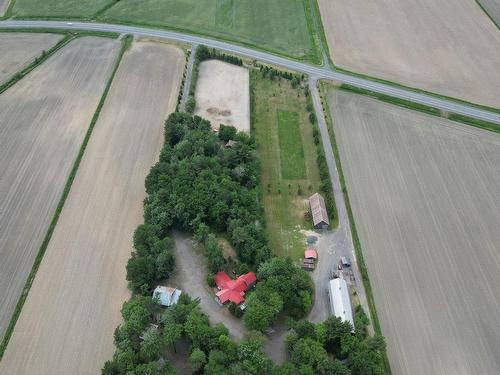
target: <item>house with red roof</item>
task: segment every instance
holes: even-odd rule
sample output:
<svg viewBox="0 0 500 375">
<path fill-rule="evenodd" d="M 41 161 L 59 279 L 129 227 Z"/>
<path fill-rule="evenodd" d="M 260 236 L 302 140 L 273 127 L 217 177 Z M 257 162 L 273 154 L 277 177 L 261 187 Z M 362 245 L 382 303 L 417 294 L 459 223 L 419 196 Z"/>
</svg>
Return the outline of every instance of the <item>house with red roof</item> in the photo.
<svg viewBox="0 0 500 375">
<path fill-rule="evenodd" d="M 245 301 L 245 292 L 255 285 L 257 279 L 255 274 L 251 272 L 241 275 L 235 280 L 230 278 L 226 273 L 221 271 L 216 274 L 214 278 L 217 287 L 219 291 L 216 295 L 220 303 L 224 304 L 228 302 L 232 302 L 238 305 Z"/>
</svg>

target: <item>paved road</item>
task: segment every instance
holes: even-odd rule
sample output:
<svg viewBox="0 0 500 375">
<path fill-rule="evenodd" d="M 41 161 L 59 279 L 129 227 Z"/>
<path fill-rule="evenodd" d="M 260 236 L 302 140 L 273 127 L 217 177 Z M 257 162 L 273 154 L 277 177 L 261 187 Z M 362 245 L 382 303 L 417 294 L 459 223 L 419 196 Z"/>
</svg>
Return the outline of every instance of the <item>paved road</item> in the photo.
<svg viewBox="0 0 500 375">
<path fill-rule="evenodd" d="M 348 215 L 332 148 L 317 86 L 317 81 L 310 78 L 309 85 L 316 113 L 326 159 L 332 184 L 339 222 L 338 227 L 333 233 L 326 233 L 321 236 L 317 249 L 319 261 L 317 269 L 313 273 L 313 277 L 316 287 L 316 294 L 315 303 L 308 319 L 314 322 L 319 322 L 325 320 L 329 315 L 329 308 L 327 290 L 327 284 L 332 271 L 336 267 L 341 256 L 345 256 L 351 259 L 354 276 L 354 284 L 362 306 L 369 318 L 370 314 L 367 302 L 366 295 L 356 260 Z"/>
<path fill-rule="evenodd" d="M 195 58 L 197 46 L 196 44 L 192 44 L 191 51 L 187 64 L 186 71 L 186 76 L 183 88 L 182 98 L 179 107 L 179 112 L 186 112 L 186 104 L 189 96 L 189 92 L 191 84 L 192 74 Z"/>
<path fill-rule="evenodd" d="M 337 81 L 403 99 L 438 108 L 445 111 L 464 115 L 500 124 L 500 114 L 492 112 L 450 100 L 437 98 L 433 96 L 415 92 L 340 72 L 334 71 L 328 66 L 318 67 L 244 47 L 221 41 L 165 30 L 153 29 L 123 25 L 83 22 L 45 21 L 28 20 L 24 21 L 12 20 L 0 21 L 0 28 L 37 28 L 80 29 L 123 33 L 162 38 L 193 44 L 201 44 L 235 54 L 240 55 L 304 73 L 315 79 L 325 79 Z"/>
</svg>

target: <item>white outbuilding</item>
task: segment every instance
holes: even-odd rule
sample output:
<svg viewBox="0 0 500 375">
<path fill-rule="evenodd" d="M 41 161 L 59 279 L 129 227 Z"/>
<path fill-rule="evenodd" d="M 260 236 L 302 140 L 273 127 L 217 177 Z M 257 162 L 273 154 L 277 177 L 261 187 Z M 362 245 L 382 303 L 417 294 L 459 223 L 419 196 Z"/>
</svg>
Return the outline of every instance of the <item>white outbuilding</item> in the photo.
<svg viewBox="0 0 500 375">
<path fill-rule="evenodd" d="M 163 286 L 157 286 L 153 293 L 153 298 L 158 298 L 160 305 L 165 306 L 163 307 L 168 307 L 177 303 L 182 292 L 181 290 L 175 288 Z"/>
<path fill-rule="evenodd" d="M 354 329 L 354 323 L 351 305 L 349 292 L 348 287 L 346 281 L 342 278 L 336 278 L 329 281 L 329 291 L 330 305 L 332 314 L 339 318 L 343 321 L 347 321 L 351 323 L 351 324 Z"/>
</svg>

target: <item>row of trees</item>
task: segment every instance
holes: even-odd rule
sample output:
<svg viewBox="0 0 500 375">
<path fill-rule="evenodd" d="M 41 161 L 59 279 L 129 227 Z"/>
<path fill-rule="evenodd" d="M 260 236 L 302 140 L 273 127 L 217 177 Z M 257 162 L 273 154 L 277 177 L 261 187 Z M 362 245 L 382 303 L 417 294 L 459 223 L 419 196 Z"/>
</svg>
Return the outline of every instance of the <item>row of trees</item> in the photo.
<svg viewBox="0 0 500 375">
<path fill-rule="evenodd" d="M 285 342 L 291 359 L 278 366 L 263 352 L 263 337 L 259 332 L 249 331 L 242 342 L 236 343 L 229 338 L 229 332 L 222 323 L 210 327 L 208 317 L 200 311 L 197 300 L 191 300 L 189 296 L 182 294 L 178 303 L 166 310 L 160 309 L 157 303 L 148 297 L 136 296 L 124 304 L 121 312 L 124 322 L 115 332 L 115 341 L 117 349 L 112 359 L 105 363 L 102 373 L 106 375 L 173 375 L 178 373 L 165 358 L 166 349 L 176 352 L 179 344 L 189 345 L 188 367 L 193 374 L 220 375 L 268 374 L 273 375 L 373 375 L 384 374 L 383 353 L 386 346 L 381 336 L 367 337 L 363 325 L 353 335 L 351 325 L 334 316 L 319 324 L 313 324 L 306 321 L 292 323 L 292 329 Z"/>
<path fill-rule="evenodd" d="M 293 332 L 287 337 L 286 342 L 292 363 L 298 368 L 300 374 L 329 374 L 346 375 L 350 374 L 359 375 L 382 375 L 386 373 L 384 362 L 385 341 L 382 336 L 376 335 L 372 337 L 367 336 L 365 327 L 368 321 L 365 314 L 358 314 L 355 334 L 352 333 L 352 325 L 348 322 L 342 322 L 340 318 L 332 316 L 322 323 L 314 324 L 307 321 L 294 323 Z"/>
</svg>

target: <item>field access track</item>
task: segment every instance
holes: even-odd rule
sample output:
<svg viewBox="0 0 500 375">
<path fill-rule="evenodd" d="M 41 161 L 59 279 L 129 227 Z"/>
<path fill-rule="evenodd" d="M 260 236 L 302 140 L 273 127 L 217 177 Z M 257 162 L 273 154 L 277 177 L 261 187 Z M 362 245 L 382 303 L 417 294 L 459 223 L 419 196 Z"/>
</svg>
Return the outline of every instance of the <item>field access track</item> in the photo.
<svg viewBox="0 0 500 375">
<path fill-rule="evenodd" d="M 0 312 L 0 338 L 3 337 L 34 261 L 52 219 L 70 172 L 112 69 L 119 46 L 119 42 L 106 38 L 84 37 L 75 40 L 58 52 L 12 87 L 0 95 Z"/>
<path fill-rule="evenodd" d="M 332 90 L 329 97 L 341 161 L 352 208 L 371 283 L 382 332 L 386 338 L 391 369 L 394 375 L 405 374 L 500 374 L 500 296 L 497 289 L 500 284 L 500 165 L 500 135 L 376 101 L 370 98 Z"/>
<path fill-rule="evenodd" d="M 60 34 L 36 33 L 15 33 L 0 32 L 0 84 L 5 82 L 17 72 L 32 62 L 37 56 L 41 55 L 43 50 L 48 50 L 64 37 Z"/>
<path fill-rule="evenodd" d="M 474 0 L 422 0 L 418 1 L 408 0 L 367 1 L 362 0 L 318 0 L 333 62 L 341 68 L 436 93 L 496 108 L 500 108 L 500 32 Z"/>
<path fill-rule="evenodd" d="M 132 250 L 132 237 L 135 229 L 143 220 L 142 202 L 145 196 L 144 181 L 147 173 L 158 157 L 163 141 L 163 123 L 168 114 L 174 110 L 185 61 L 182 51 L 166 44 L 136 43 L 125 54 L 114 79 L 104 106 L 91 137 L 57 225 L 0 366 L 0 374 L 97 374 L 114 352 L 113 331 L 121 322 L 120 308 L 130 294 L 127 288 L 125 266 Z"/>
</svg>

